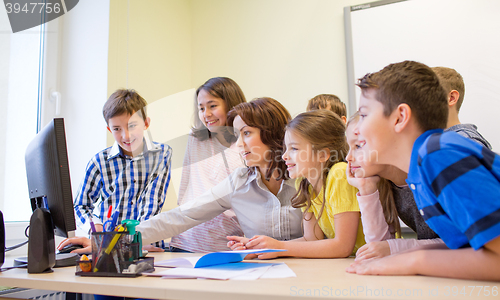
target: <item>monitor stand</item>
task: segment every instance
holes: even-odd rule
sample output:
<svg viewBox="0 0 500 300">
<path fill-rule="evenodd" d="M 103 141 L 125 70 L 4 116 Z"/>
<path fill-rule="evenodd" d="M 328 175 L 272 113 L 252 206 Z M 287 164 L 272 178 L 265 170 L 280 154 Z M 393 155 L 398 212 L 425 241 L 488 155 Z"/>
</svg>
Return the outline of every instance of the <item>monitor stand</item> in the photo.
<svg viewBox="0 0 500 300">
<path fill-rule="evenodd" d="M 56 268 L 59 267 L 76 266 L 79 260 L 79 254 L 75 253 L 56 253 L 55 256 L 55 263 L 54 267 Z M 28 262 L 28 257 L 19 257 L 14 260 L 14 266 L 20 267 L 24 265 L 25 266 L 27 266 Z"/>
<path fill-rule="evenodd" d="M 75 253 L 63 253 L 55 254 L 55 248 L 54 229 L 50 212 L 44 208 L 36 208 L 30 219 L 28 253 L 28 257 L 22 257 L 14 259 L 14 266 L 22 267 L 23 265 L 28 267 L 28 273 L 41 273 L 52 272 L 52 267 L 57 267 L 76 266 L 77 262 L 79 259 L 79 255 Z"/>
<path fill-rule="evenodd" d="M 50 212 L 44 208 L 36 208 L 33 213 L 30 219 L 28 251 L 28 257 L 15 259 L 14 264 L 15 266 L 19 266 L 23 264 L 27 265 L 28 273 L 41 273 L 52 272 L 52 267 L 57 266 L 68 266 L 75 265 L 78 258 L 78 254 L 71 253 L 59 254 L 59 262 L 56 266 L 55 242 L 54 237 L 54 229 Z"/>
</svg>

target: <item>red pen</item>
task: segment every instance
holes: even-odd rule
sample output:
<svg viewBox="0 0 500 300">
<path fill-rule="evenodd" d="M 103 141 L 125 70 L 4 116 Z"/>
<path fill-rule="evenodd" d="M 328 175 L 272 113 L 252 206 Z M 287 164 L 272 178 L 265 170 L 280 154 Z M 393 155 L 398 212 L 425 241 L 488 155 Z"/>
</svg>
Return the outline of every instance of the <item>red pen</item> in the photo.
<svg viewBox="0 0 500 300">
<path fill-rule="evenodd" d="M 111 220 L 112 210 L 112 205 L 110 205 L 108 210 L 107 217 L 107 221 L 104 222 L 103 226 L 103 230 L 106 231 L 113 231 L 114 228 L 112 228 L 113 224 L 112 226 L 113 221 Z M 109 223 L 111 225 L 108 227 L 105 226 Z"/>
<path fill-rule="evenodd" d="M 110 205 L 108 211 L 107 215 L 107 219 L 110 219 L 111 217 L 112 209 L 112 205 Z"/>
</svg>

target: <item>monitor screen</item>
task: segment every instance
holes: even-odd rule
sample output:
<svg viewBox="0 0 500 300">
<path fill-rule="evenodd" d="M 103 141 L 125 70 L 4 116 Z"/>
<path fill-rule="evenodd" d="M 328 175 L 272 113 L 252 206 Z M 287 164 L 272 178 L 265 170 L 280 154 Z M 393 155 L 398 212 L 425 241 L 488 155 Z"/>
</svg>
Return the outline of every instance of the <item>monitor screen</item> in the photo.
<svg viewBox="0 0 500 300">
<path fill-rule="evenodd" d="M 73 205 L 70 176 L 65 133 L 64 119 L 60 118 L 54 119 L 38 133 L 28 146 L 25 155 L 29 197 L 31 201 L 33 211 L 38 207 L 42 207 L 48 209 L 51 215 L 56 235 L 63 237 L 67 237 L 74 236 L 74 232 L 76 228 Z"/>
<path fill-rule="evenodd" d="M 25 155 L 29 197 L 33 211 L 30 221 L 28 251 L 28 257 L 15 259 L 15 265 L 28 267 L 28 273 L 51 272 L 52 267 L 75 265 L 79 255 L 72 253 L 55 254 L 55 245 L 54 234 L 63 237 L 73 237 L 76 229 L 69 170 L 69 164 L 66 143 L 64 121 L 61 117 L 53 120 L 37 134 L 27 147 Z"/>
</svg>

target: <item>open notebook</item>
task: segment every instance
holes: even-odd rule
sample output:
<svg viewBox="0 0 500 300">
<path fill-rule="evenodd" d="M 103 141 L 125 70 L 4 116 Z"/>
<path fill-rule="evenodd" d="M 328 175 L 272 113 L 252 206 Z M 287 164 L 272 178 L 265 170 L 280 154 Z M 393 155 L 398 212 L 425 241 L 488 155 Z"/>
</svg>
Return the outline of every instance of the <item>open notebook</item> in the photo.
<svg viewBox="0 0 500 300">
<path fill-rule="evenodd" d="M 192 256 L 172 259 L 155 262 L 155 267 L 171 267 L 194 268 L 200 268 L 205 267 L 225 264 L 230 263 L 240 262 L 249 254 L 255 254 L 273 252 L 282 252 L 287 250 L 277 249 L 253 249 L 249 250 L 244 250 L 226 251 L 210 253 L 199 256 Z"/>
</svg>

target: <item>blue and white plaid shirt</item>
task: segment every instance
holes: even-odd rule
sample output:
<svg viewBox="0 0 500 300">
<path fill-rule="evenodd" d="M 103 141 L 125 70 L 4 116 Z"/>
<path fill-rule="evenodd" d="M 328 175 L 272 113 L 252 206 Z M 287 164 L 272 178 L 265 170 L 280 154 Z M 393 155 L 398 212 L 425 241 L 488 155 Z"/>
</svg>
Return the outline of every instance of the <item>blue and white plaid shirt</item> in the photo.
<svg viewBox="0 0 500 300">
<path fill-rule="evenodd" d="M 172 151 L 169 145 L 152 142 L 144 137 L 144 152 L 135 157 L 126 156 L 117 143 L 110 147 L 96 154 L 87 165 L 85 176 L 74 201 L 74 207 L 78 226 L 87 230 L 89 217 L 92 216 L 95 224 L 103 224 L 107 219 L 107 213 L 110 206 L 112 206 L 112 211 L 119 211 L 118 224 L 124 219 L 145 220 L 161 212 L 166 196 L 167 190 L 170 180 L 171 156 Z"/>
</svg>

